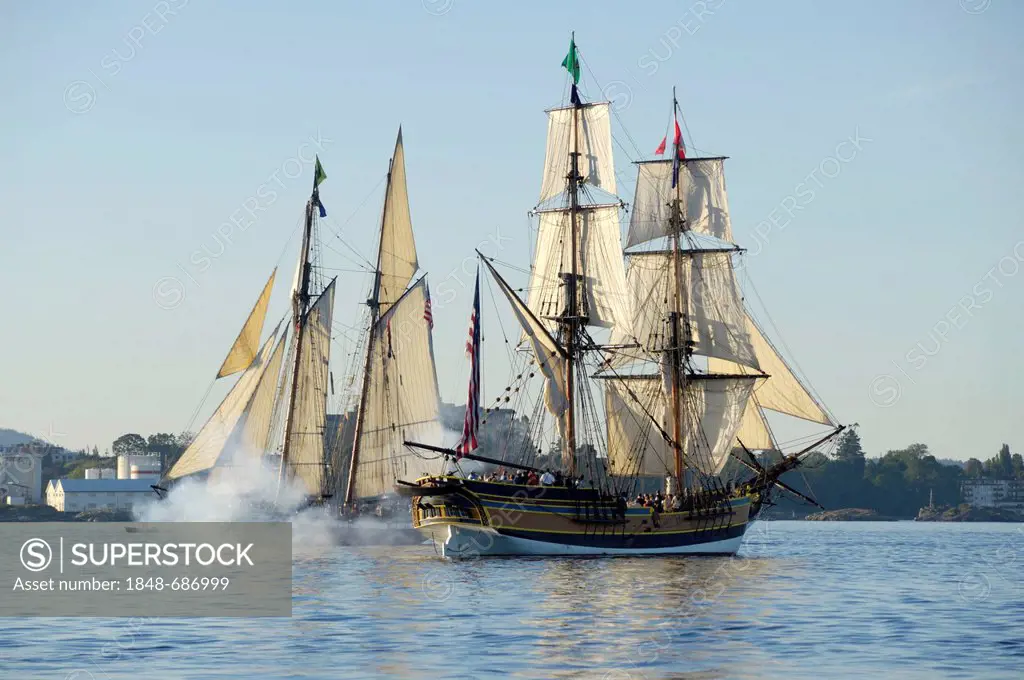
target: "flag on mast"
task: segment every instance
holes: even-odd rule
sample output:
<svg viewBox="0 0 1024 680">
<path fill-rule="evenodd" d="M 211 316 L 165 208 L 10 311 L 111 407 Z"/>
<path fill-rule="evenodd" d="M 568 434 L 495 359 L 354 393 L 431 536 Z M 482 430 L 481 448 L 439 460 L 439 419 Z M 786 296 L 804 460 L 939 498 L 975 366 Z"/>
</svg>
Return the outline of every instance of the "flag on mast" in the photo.
<svg viewBox="0 0 1024 680">
<path fill-rule="evenodd" d="M 578 91 L 578 85 L 580 78 L 580 65 L 573 34 L 570 43 L 569 51 L 561 64 L 569 73 L 573 79 L 570 99 L 573 104 L 578 106 L 582 105 Z"/>
<path fill-rule="evenodd" d="M 457 460 L 465 454 L 470 453 L 478 447 L 480 379 L 480 341 L 481 337 L 480 320 L 480 300 L 479 271 L 478 267 L 476 280 L 473 307 L 470 320 L 466 351 L 470 361 L 470 374 L 467 403 L 462 437 L 459 443 L 455 448 Z"/>
<path fill-rule="evenodd" d="M 327 214 L 326 210 L 319 197 L 318 186 L 328 177 L 321 164 L 317 155 L 315 158 L 315 164 L 313 188 L 313 197 L 319 211 L 320 218 L 324 218 Z"/>
</svg>

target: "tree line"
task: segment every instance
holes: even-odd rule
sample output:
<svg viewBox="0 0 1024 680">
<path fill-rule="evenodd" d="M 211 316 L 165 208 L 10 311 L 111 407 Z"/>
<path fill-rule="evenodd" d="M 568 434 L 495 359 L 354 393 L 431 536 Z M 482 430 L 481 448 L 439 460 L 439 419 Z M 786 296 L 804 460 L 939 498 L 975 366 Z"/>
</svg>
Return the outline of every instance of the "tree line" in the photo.
<svg viewBox="0 0 1024 680">
<path fill-rule="evenodd" d="M 833 454 L 829 456 L 819 453 L 812 454 L 801 468 L 784 476 L 784 481 L 801 491 L 812 494 L 826 509 L 867 508 L 887 516 L 913 518 L 932 498 L 935 505 L 957 506 L 961 501 L 961 484 L 965 479 L 982 477 L 1001 478 L 1024 478 L 1024 461 L 1019 453 L 1013 454 L 1005 443 L 998 454 L 985 462 L 972 458 L 963 466 L 941 463 L 929 451 L 927 445 L 917 442 L 903 449 L 888 451 L 878 459 L 866 458 L 856 431 L 848 430 L 842 435 Z M 786 516 L 792 511 L 802 515 L 815 510 L 782 495 L 777 507 Z"/>
</svg>

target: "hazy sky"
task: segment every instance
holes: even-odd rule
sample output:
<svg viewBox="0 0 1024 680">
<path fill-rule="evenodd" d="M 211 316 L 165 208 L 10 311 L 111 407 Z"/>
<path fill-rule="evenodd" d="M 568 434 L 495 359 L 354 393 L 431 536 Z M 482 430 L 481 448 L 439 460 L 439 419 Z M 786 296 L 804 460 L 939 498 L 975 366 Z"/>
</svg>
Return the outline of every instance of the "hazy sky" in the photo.
<svg viewBox="0 0 1024 680">
<path fill-rule="evenodd" d="M 547 107 L 560 103 L 567 79 L 560 65 L 573 29 L 585 62 L 583 92 L 615 102 L 620 195 L 632 195 L 630 159 L 652 152 L 664 131 L 674 84 L 697 150 L 729 156 L 727 175 L 734 230 L 748 253 L 745 268 L 795 360 L 841 422 L 857 423 L 870 456 L 920 440 L 944 458 L 991 457 L 1002 442 L 1023 450 L 1024 184 L 1022 113 L 1024 5 L 1011 0 L 749 1 L 586 3 L 434 1 L 372 2 L 50 2 L 0 4 L 0 319 L 0 423 L 73 447 L 108 443 L 124 431 L 178 431 L 186 425 L 273 266 L 285 284 L 292 275 L 296 230 L 311 180 L 310 157 L 318 152 L 329 175 L 321 190 L 332 230 L 344 225 L 346 241 L 366 255 L 372 251 L 384 177 L 398 124 L 404 126 L 413 223 L 435 295 L 435 340 L 443 398 L 462 403 L 467 378 L 463 346 L 470 299 L 468 284 L 474 246 L 525 267 L 530 252 L 526 216 L 539 192 Z M 339 272 L 338 320 L 355 324 L 366 281 L 361 272 Z M 491 394 L 505 384 L 504 351 L 490 351 L 484 381 Z M 437 292 L 446 280 L 460 295 L 445 305 Z M 355 266 L 335 251 L 324 251 L 337 269 Z M 285 293 L 277 291 L 271 316 L 284 312 Z"/>
</svg>

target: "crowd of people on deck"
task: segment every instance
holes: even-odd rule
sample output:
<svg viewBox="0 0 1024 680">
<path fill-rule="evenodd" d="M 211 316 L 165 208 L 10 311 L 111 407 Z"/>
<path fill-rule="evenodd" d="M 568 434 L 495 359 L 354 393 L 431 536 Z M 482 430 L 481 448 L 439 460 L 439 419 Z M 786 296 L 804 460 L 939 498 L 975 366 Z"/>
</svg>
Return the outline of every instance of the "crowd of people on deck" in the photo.
<svg viewBox="0 0 1024 680">
<path fill-rule="evenodd" d="M 481 476 L 474 471 L 467 475 L 467 479 L 532 486 L 546 486 L 570 488 L 581 488 L 584 482 L 583 474 L 577 477 L 567 476 L 558 470 L 553 471 L 546 469 L 540 471 L 532 470 L 518 470 L 514 472 L 507 472 L 502 469 L 495 473 L 491 473 Z"/>
</svg>

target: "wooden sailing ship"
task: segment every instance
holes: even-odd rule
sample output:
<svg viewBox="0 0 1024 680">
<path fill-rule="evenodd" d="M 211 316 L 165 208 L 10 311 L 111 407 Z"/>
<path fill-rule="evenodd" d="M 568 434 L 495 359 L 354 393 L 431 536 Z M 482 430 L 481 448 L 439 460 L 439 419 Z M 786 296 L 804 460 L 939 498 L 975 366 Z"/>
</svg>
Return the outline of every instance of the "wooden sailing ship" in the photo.
<svg viewBox="0 0 1024 680">
<path fill-rule="evenodd" d="M 747 528 L 774 489 L 787 488 L 778 478 L 842 429 L 790 370 L 747 314 L 735 277 L 733 259 L 741 250 L 733 241 L 721 157 L 688 157 L 677 124 L 670 159 L 639 162 L 635 197 L 623 252 L 619 217 L 625 205 L 617 198 L 608 102 L 584 103 L 578 90 L 579 62 L 574 41 L 563 64 L 571 75 L 570 104 L 548 111 L 548 138 L 538 217 L 538 232 L 527 300 L 522 300 L 487 258 L 480 258 L 520 324 L 529 366 L 515 380 L 538 377 L 543 383 L 541 403 L 557 427 L 555 441 L 560 444 L 562 485 L 541 485 L 467 478 L 462 475 L 427 475 L 395 486 L 413 499 L 413 524 L 452 558 L 493 555 L 734 554 Z M 765 468 L 750 451 L 777 449 L 763 411 L 768 409 L 825 425 L 830 430 L 810 445 Z M 409 442 L 415 448 L 537 473 L 528 455 L 514 460 L 466 453 L 479 402 L 471 382 L 466 434 L 455 450 Z M 630 502 L 642 477 L 665 480 L 656 507 L 640 507 Z M 753 474 L 740 484 L 727 484 L 720 474 L 731 455 Z M 505 393 L 521 393 L 518 382 Z"/>
<path fill-rule="evenodd" d="M 160 494 L 182 479 L 192 478 L 214 483 L 224 478 L 237 479 L 260 465 L 276 470 L 278 491 L 298 488 L 304 498 L 296 506 L 324 505 L 334 514 L 350 517 L 356 502 L 373 505 L 389 494 L 395 477 L 443 472 L 441 463 L 422 460 L 401 444 L 403 438 L 440 442 L 439 401 L 432 343 L 432 317 L 425 273 L 413 280 L 419 269 L 409 210 L 402 132 L 400 128 L 389 168 L 370 292 L 366 302 L 369 317 L 357 351 L 365 361 L 353 367 L 355 391 L 341 396 L 342 427 L 355 427 L 350 436 L 328 432 L 328 393 L 333 391 L 330 357 L 335 280 L 326 280 L 321 254 L 320 220 L 327 215 L 319 196 L 319 185 L 326 177 L 318 158 L 312 192 L 305 208 L 299 259 L 291 291 L 289 313 L 261 345 L 260 341 L 275 276 L 271 275 L 216 377 L 241 375 L 180 458 L 155 487 Z M 409 526 L 407 510 L 400 523 Z"/>
</svg>

